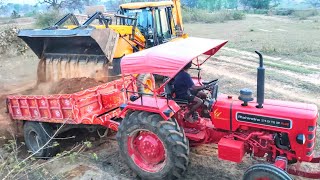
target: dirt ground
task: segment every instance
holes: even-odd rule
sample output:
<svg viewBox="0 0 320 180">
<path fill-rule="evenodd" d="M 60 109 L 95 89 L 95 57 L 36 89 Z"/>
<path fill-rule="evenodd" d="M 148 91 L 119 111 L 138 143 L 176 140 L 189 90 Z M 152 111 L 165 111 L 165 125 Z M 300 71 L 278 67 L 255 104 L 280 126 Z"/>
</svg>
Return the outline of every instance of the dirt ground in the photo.
<svg viewBox="0 0 320 180">
<path fill-rule="evenodd" d="M 290 47 L 284 48 L 286 44 L 297 44 L 301 47 L 299 37 L 304 36 L 303 28 L 308 26 L 313 27 L 318 24 L 306 24 L 299 21 L 297 32 L 293 32 L 296 21 L 286 18 L 258 16 L 248 16 L 245 21 L 233 21 L 225 23 L 209 24 L 185 24 L 186 31 L 192 36 L 225 39 L 230 40 L 227 46 L 219 52 L 203 66 L 202 78 L 209 80 L 220 78 L 219 91 L 228 94 L 238 95 L 240 88 L 251 88 L 255 95 L 256 85 L 256 68 L 258 64 L 258 56 L 252 52 L 257 49 L 264 51 L 266 68 L 266 98 L 306 102 L 316 104 L 320 108 L 320 55 L 312 50 L 320 40 L 310 45 L 304 43 L 306 53 L 294 47 L 292 53 L 288 54 Z M 92 179 L 96 180 L 109 179 L 138 179 L 134 173 L 129 169 L 120 156 L 117 143 L 112 135 L 101 139 L 82 135 L 80 141 L 92 141 L 93 147 L 89 148 L 73 160 L 69 156 L 58 160 L 47 163 L 45 167 L 51 171 L 41 179 Z M 75 89 L 67 80 L 57 85 L 58 88 L 39 87 L 35 89 L 36 81 L 36 71 L 38 60 L 29 50 L 25 56 L 2 56 L 0 66 L 0 137 L 6 136 L 10 138 L 8 130 L 14 126 L 5 112 L 5 96 L 9 94 L 21 94 L 36 93 L 43 94 L 44 90 L 51 93 L 73 93 Z M 191 147 L 190 163 L 183 179 L 226 179 L 235 180 L 240 179 L 246 169 L 256 161 L 246 157 L 243 162 L 239 164 L 218 160 L 215 146 L 206 146 L 202 149 Z M 288 42 L 284 41 L 282 45 L 274 39 L 283 36 Z M 69 149 L 74 140 L 65 140 L 71 142 L 64 148 Z M 74 84 L 81 84 L 84 79 L 77 79 Z M 278 52 L 270 51 L 275 47 L 279 47 Z M 90 158 L 92 153 L 97 155 L 96 159 Z M 292 36 L 294 40 L 290 41 L 286 34 Z M 320 29 L 311 29 L 319 34 Z M 78 86 L 77 90 L 88 87 Z M 88 86 L 92 85 L 97 82 L 89 82 Z M 264 27 L 264 22 L 271 26 Z M 276 42 L 267 44 L 268 41 Z"/>
</svg>

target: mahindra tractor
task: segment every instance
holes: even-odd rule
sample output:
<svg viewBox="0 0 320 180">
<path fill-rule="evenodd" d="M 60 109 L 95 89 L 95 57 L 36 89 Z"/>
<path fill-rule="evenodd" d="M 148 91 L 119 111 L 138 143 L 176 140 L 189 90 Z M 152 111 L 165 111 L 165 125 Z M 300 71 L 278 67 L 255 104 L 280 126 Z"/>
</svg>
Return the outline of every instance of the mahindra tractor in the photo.
<svg viewBox="0 0 320 180">
<path fill-rule="evenodd" d="M 223 160 L 240 163 L 245 156 L 249 156 L 265 160 L 264 164 L 255 164 L 245 171 L 243 180 L 258 180 L 262 179 L 277 180 L 289 180 L 293 178 L 288 174 L 310 178 L 320 179 L 320 171 L 303 170 L 298 166 L 302 163 L 319 163 L 320 159 L 314 150 L 316 138 L 318 111 L 316 105 L 302 103 L 264 99 L 265 70 L 262 55 L 258 52 L 259 57 L 257 81 L 257 97 L 253 98 L 253 92 L 249 89 L 241 89 L 238 95 L 226 95 L 218 91 L 218 78 L 207 81 L 201 78 L 201 67 L 207 61 L 213 60 L 212 56 L 228 41 L 197 38 L 190 37 L 163 44 L 122 57 L 121 66 L 122 78 L 72 94 L 42 95 L 12 95 L 7 98 L 8 111 L 12 119 L 22 121 L 24 125 L 24 135 L 27 148 L 37 157 L 49 157 L 55 155 L 58 151 L 58 147 L 52 145 L 62 126 L 66 125 L 67 129 L 79 127 L 102 127 L 112 129 L 117 132 L 116 136 L 122 158 L 135 173 L 143 179 L 172 179 L 183 178 L 184 172 L 188 169 L 190 147 L 205 144 L 217 144 L 218 157 Z M 192 78 L 195 84 L 204 86 L 200 90 L 208 95 L 195 114 L 194 121 L 188 121 L 183 118 L 193 104 L 185 100 L 176 98 L 175 93 L 174 81 L 177 74 L 191 61 L 199 75 Z M 140 92 L 136 85 L 140 79 L 134 75 L 146 73 L 166 77 L 163 83 L 156 88 L 150 87 L 145 83 L 145 88 L 150 88 L 150 93 Z M 203 113 L 204 108 L 210 113 Z"/>
</svg>

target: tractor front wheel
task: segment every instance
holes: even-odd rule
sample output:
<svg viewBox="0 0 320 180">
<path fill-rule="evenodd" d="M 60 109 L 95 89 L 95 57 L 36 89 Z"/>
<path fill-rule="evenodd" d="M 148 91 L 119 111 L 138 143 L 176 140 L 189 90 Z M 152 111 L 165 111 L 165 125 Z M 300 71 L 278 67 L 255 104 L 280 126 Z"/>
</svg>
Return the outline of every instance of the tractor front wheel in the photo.
<svg viewBox="0 0 320 180">
<path fill-rule="evenodd" d="M 251 166 L 244 174 L 243 180 L 292 180 L 292 179 L 285 171 L 270 164 L 258 164 Z"/>
<path fill-rule="evenodd" d="M 121 154 L 124 158 L 130 168 L 138 174 L 143 179 L 175 179 L 180 178 L 185 171 L 188 164 L 188 159 L 189 147 L 187 146 L 188 142 L 183 133 L 173 120 L 164 121 L 160 115 L 141 111 L 136 111 L 126 116 L 121 123 L 117 134 L 117 138 Z"/>
</svg>

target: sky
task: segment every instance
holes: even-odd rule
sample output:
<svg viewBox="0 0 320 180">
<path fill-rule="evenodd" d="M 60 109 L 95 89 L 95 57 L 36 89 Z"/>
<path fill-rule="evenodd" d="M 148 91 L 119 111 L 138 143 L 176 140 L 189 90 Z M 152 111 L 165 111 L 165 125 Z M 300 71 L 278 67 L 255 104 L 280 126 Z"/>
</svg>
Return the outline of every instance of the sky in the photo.
<svg viewBox="0 0 320 180">
<path fill-rule="evenodd" d="M 34 4 L 38 2 L 38 0 L 4 0 L 4 2 L 8 3 L 12 3 L 27 4 Z"/>
</svg>

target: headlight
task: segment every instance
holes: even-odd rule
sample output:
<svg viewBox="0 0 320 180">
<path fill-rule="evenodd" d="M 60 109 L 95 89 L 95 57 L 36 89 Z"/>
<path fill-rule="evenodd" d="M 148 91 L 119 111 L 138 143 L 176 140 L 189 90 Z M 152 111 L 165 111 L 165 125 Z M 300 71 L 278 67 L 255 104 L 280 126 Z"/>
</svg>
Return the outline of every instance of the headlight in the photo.
<svg viewBox="0 0 320 180">
<path fill-rule="evenodd" d="M 301 145 L 305 143 L 306 139 L 304 134 L 298 134 L 296 138 L 297 143 L 301 144 Z"/>
</svg>

